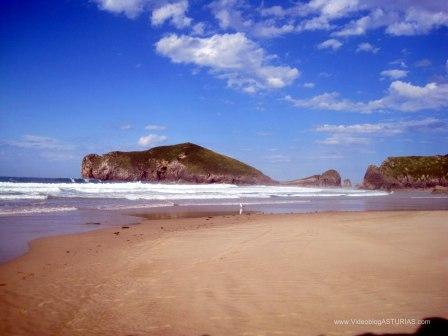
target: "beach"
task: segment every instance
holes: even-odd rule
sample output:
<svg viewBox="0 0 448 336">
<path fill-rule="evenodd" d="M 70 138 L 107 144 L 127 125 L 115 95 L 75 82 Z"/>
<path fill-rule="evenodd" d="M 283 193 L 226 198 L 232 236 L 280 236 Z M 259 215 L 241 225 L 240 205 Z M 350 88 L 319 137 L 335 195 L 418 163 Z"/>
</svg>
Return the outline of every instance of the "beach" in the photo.
<svg viewBox="0 0 448 336">
<path fill-rule="evenodd" d="M 30 251 L 21 257 L 0 265 L 0 335 L 13 335 L 356 335 L 364 333 L 412 333 L 419 327 L 416 321 L 428 317 L 448 317 L 448 257 L 446 211 L 373 211 L 369 212 L 335 212 L 304 214 L 251 214 L 156 220 L 144 220 L 139 225 L 108 228 L 82 233 L 37 239 L 32 242 Z M 407 319 L 402 323 L 377 323 L 383 319 Z M 340 320 L 353 320 L 342 326 Z"/>
</svg>

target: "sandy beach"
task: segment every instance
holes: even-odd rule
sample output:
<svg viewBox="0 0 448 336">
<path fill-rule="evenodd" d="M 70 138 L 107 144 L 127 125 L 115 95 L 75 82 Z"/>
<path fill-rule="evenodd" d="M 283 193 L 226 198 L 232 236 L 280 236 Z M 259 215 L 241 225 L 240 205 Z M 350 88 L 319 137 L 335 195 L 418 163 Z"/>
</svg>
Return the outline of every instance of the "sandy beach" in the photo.
<svg viewBox="0 0 448 336">
<path fill-rule="evenodd" d="M 32 242 L 30 252 L 10 262 L 0 265 L 0 335 L 301 335 L 357 335 L 363 333 L 413 333 L 419 326 L 413 323 L 370 325 L 351 323 L 339 326 L 334 320 L 420 319 L 433 316 L 448 318 L 448 228 L 446 211 L 398 211 L 394 212 L 349 212 L 314 214 L 250 215 L 144 221 L 139 225 L 98 230 L 92 232 L 39 239 Z"/>
</svg>

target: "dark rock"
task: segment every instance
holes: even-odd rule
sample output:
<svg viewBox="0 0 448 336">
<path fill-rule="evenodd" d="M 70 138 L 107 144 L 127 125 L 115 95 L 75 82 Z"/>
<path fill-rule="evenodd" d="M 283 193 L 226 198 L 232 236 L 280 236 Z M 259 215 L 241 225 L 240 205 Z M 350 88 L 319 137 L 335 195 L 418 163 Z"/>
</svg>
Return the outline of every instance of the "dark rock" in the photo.
<svg viewBox="0 0 448 336">
<path fill-rule="evenodd" d="M 122 229 L 129 229 L 131 227 L 127 226 L 122 226 Z"/>
<path fill-rule="evenodd" d="M 321 175 L 315 175 L 301 179 L 286 182 L 285 184 L 306 187 L 341 187 L 341 178 L 339 173 L 336 170 L 332 169 L 325 172 Z"/>
<path fill-rule="evenodd" d="M 447 194 L 448 192 L 448 187 L 441 186 L 437 186 L 433 188 L 432 191 L 433 194 Z"/>
<path fill-rule="evenodd" d="M 342 187 L 347 188 L 351 188 L 352 186 L 351 180 L 349 179 L 344 179 L 342 183 Z"/>
<path fill-rule="evenodd" d="M 81 175 L 85 178 L 93 178 L 102 180 L 172 182 L 203 183 L 257 184 L 275 184 L 276 182 L 256 169 L 235 159 L 220 154 L 200 146 L 190 143 L 184 143 L 176 145 L 155 147 L 146 151 L 134 152 L 111 152 L 103 155 L 91 154 L 85 156 L 82 162 Z"/>
<path fill-rule="evenodd" d="M 369 165 L 365 174 L 364 177 L 363 187 L 366 189 L 380 189 L 384 184 L 384 177 L 380 170 L 380 168 L 374 165 Z"/>
</svg>

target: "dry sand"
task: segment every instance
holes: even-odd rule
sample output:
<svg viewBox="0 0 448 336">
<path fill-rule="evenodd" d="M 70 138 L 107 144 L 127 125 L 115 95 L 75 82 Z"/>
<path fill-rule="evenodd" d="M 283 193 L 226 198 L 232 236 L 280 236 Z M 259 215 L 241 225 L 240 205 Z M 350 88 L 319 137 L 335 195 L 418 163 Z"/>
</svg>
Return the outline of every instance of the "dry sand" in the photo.
<svg viewBox="0 0 448 336">
<path fill-rule="evenodd" d="M 33 242 L 31 252 L 13 261 L 0 266 L 0 335 L 6 335 L 261 335 L 354 335 L 364 332 L 413 332 L 418 325 L 335 325 L 334 319 L 385 319 L 396 318 L 419 319 L 430 316 L 448 317 L 448 211 L 408 212 L 373 212 L 279 215 L 260 215 L 148 221 L 128 229 L 102 230 L 81 234 L 40 239 Z"/>
</svg>

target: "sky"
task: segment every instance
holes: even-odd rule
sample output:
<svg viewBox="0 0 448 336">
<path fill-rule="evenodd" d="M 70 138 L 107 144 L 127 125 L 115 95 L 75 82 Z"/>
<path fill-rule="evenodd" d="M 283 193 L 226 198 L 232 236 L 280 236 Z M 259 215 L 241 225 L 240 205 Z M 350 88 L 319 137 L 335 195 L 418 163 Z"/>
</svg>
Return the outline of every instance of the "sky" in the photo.
<svg viewBox="0 0 448 336">
<path fill-rule="evenodd" d="M 24 1 L 2 0 L 0 7 L 0 176 L 79 177 L 82 157 L 89 153 L 104 153 L 114 150 L 144 150 L 155 146 L 192 142 L 233 157 L 254 166 L 275 179 L 288 180 L 316 174 L 334 168 L 344 177 L 360 182 L 369 164 L 380 164 L 387 156 L 448 154 L 448 2 L 443 0 L 332 0 L 290 1 L 98 0 L 66 0 Z"/>
</svg>

